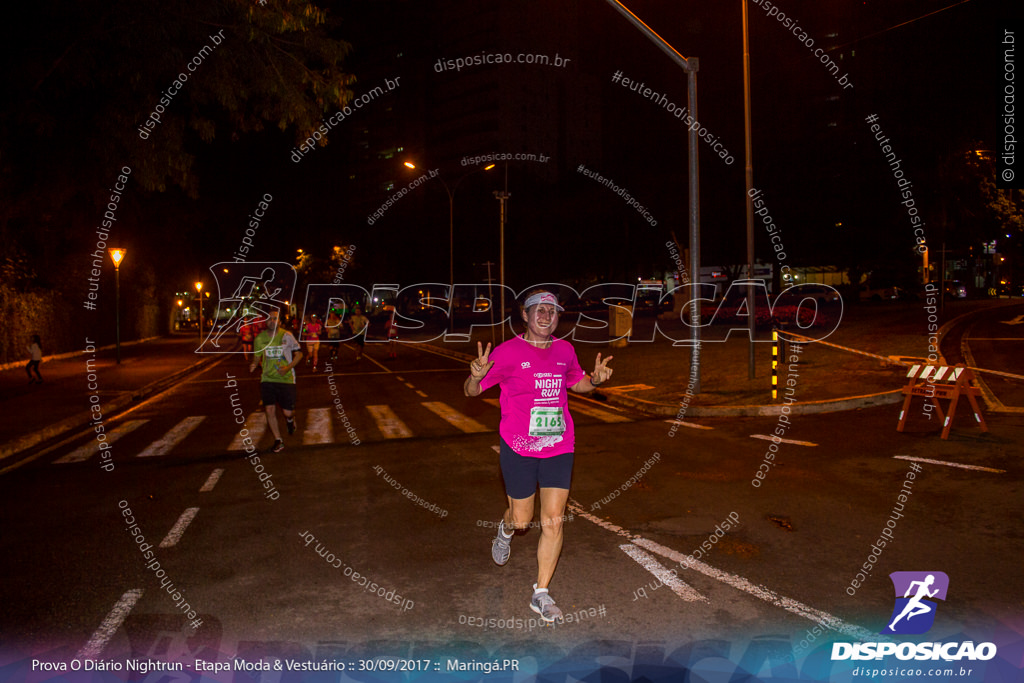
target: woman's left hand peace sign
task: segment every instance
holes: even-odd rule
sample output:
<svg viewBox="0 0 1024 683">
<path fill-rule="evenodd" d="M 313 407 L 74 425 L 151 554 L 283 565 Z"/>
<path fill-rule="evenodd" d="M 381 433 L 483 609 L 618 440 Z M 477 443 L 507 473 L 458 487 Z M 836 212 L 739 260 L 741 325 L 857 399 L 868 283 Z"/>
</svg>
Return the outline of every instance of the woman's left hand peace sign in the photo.
<svg viewBox="0 0 1024 683">
<path fill-rule="evenodd" d="M 614 356 L 609 356 L 602 361 L 601 353 L 599 352 L 596 358 L 594 370 L 590 377 L 593 384 L 602 384 L 612 377 L 613 369 L 607 366 L 608 362 L 612 360 Z"/>
</svg>

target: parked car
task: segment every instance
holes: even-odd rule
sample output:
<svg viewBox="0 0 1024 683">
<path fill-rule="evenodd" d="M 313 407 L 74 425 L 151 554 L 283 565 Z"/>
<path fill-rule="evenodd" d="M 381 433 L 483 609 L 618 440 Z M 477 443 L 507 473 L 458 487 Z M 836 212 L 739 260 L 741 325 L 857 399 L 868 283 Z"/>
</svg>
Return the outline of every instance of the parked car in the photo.
<svg viewBox="0 0 1024 683">
<path fill-rule="evenodd" d="M 812 298 L 820 305 L 825 305 L 841 302 L 841 297 L 834 287 L 819 284 L 809 283 L 807 284 L 801 284 L 796 291 L 804 298 Z"/>
<path fill-rule="evenodd" d="M 900 298 L 900 288 L 896 287 L 873 287 L 867 284 L 861 284 L 858 290 L 859 301 L 877 301 L 897 299 Z"/>
<path fill-rule="evenodd" d="M 944 285 L 944 290 L 945 296 L 955 298 L 967 298 L 967 287 L 958 281 L 946 281 Z"/>
</svg>

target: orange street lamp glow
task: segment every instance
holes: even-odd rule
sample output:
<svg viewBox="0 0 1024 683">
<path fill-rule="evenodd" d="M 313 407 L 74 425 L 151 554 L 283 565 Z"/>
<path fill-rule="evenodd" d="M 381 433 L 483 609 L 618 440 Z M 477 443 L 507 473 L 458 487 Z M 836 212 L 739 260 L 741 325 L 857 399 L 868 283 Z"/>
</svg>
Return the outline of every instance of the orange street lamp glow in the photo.
<svg viewBox="0 0 1024 683">
<path fill-rule="evenodd" d="M 197 292 L 201 292 L 203 284 L 201 281 L 197 281 L 196 283 L 195 281 L 195 287 L 197 291 Z"/>
<path fill-rule="evenodd" d="M 108 252 L 115 266 L 115 270 L 117 270 L 126 253 L 126 249 L 120 248 L 109 248 Z"/>
</svg>

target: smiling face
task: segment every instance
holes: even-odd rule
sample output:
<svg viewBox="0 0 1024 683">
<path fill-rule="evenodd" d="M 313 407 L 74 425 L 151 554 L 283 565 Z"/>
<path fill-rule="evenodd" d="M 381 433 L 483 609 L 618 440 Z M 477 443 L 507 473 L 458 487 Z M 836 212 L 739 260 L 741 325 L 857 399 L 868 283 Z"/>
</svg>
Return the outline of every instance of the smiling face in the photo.
<svg viewBox="0 0 1024 683">
<path fill-rule="evenodd" d="M 552 335 L 558 324 L 558 312 L 554 304 L 542 303 L 530 307 L 522 314 L 528 330 L 527 338 L 532 341 L 543 341 Z"/>
</svg>

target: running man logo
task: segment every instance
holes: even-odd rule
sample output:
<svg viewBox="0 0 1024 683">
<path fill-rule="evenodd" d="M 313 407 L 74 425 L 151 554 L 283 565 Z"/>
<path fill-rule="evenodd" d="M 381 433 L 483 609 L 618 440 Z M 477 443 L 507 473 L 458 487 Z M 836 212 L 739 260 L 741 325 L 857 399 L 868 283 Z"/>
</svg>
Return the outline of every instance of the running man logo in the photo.
<svg viewBox="0 0 1024 683">
<path fill-rule="evenodd" d="M 937 607 L 937 603 L 930 599 L 946 600 L 949 578 L 944 572 L 934 571 L 926 572 L 894 572 L 889 574 L 894 586 L 896 599 L 890 622 L 880 633 L 885 634 L 922 634 L 930 630 L 934 622 Z"/>
</svg>

